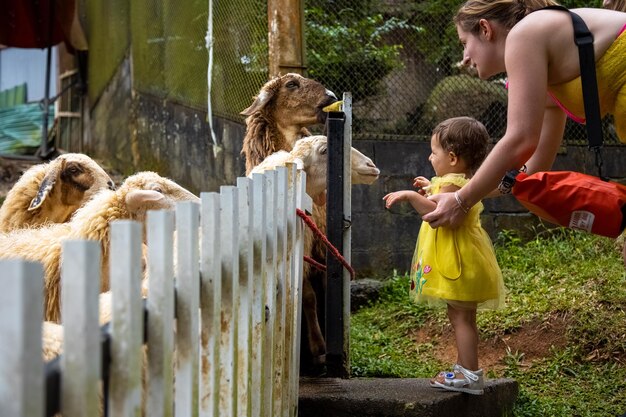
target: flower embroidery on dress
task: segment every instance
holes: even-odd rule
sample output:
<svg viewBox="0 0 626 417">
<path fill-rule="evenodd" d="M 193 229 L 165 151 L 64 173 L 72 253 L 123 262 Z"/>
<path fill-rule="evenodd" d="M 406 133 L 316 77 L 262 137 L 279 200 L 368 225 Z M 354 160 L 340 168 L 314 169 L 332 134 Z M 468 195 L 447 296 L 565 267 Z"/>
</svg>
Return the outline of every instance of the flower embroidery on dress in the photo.
<svg viewBox="0 0 626 417">
<path fill-rule="evenodd" d="M 414 279 L 412 276 L 411 283 L 411 290 L 416 290 L 417 294 L 421 294 L 423 287 L 427 280 L 424 275 L 430 272 L 432 268 L 428 265 L 425 265 L 422 269 L 422 260 L 420 257 L 415 269 L 415 274 Z"/>
</svg>

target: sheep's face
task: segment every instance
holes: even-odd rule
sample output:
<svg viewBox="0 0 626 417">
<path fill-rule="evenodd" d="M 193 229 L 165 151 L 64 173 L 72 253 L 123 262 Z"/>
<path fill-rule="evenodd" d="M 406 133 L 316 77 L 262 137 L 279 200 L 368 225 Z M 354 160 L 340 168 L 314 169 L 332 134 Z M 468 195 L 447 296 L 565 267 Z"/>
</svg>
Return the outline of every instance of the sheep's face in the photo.
<svg viewBox="0 0 626 417">
<path fill-rule="evenodd" d="M 120 188 L 120 193 L 124 194 L 127 208 L 134 218 L 139 220 L 143 220 L 147 211 L 151 210 L 174 209 L 176 202 L 183 201 L 192 201 L 200 204 L 200 199 L 192 193 L 174 182 L 153 172 L 141 172 L 129 177 L 128 177 Z"/>
<path fill-rule="evenodd" d="M 49 164 L 49 169 L 42 181 L 36 196 L 31 202 L 28 210 L 34 210 L 40 207 L 49 195 L 57 195 L 56 201 L 68 206 L 80 206 L 98 192 L 103 189 L 115 190 L 114 183 L 108 174 L 92 159 L 86 155 L 76 153 L 62 154 Z"/>
<path fill-rule="evenodd" d="M 297 141 L 295 147 L 291 153 L 301 159 L 303 163 L 303 168 L 307 175 L 307 192 L 314 200 L 316 204 L 320 205 L 325 203 L 325 194 L 327 186 L 328 154 L 327 136 L 310 136 Z M 370 158 L 366 156 L 352 146 L 351 151 L 351 180 L 352 184 L 371 184 L 378 178 L 380 171 L 375 165 Z"/>
<path fill-rule="evenodd" d="M 351 152 L 351 178 L 352 184 L 372 184 L 380 176 L 380 171 L 369 157 L 366 156 L 356 149 L 352 147 Z"/>
<path fill-rule="evenodd" d="M 294 73 L 288 73 L 268 81 L 261 89 L 253 104 L 240 114 L 249 116 L 256 112 L 263 112 L 267 118 L 273 119 L 280 128 L 287 129 L 291 127 L 299 129 L 307 126 L 325 123 L 327 114 L 322 109 L 330 104 L 336 102 L 337 98 L 333 92 L 325 88 L 321 83 Z"/>
</svg>

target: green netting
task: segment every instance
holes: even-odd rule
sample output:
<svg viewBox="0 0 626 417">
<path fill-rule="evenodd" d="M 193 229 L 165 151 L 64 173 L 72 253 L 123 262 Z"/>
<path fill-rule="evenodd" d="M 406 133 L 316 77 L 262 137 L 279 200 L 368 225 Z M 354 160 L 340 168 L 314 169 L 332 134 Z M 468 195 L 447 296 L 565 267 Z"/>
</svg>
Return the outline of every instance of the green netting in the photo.
<svg viewBox="0 0 626 417">
<path fill-rule="evenodd" d="M 214 1 L 214 62 L 212 82 L 212 110 L 215 115 L 234 120 L 243 120 L 239 113 L 250 105 L 254 96 L 258 93 L 259 89 L 268 79 L 268 47 L 267 4 L 266 0 L 225 0 L 223 1 Z"/>
<path fill-rule="evenodd" d="M 130 2 L 126 0 L 92 0 L 83 2 L 87 15 L 88 27 L 89 59 L 89 96 L 92 103 L 99 97 L 117 70 L 125 55 L 129 44 L 129 34 Z"/>
</svg>

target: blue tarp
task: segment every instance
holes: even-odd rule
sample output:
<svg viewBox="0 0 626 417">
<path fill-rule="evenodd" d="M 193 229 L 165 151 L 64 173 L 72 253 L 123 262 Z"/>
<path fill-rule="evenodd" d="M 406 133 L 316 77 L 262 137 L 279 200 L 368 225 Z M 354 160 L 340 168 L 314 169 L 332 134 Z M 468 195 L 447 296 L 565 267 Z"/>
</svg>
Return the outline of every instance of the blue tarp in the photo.
<svg viewBox="0 0 626 417">
<path fill-rule="evenodd" d="M 11 154 L 34 154 L 37 149 L 41 145 L 43 118 L 42 108 L 39 103 L 28 103 L 6 108 L 0 108 L 0 153 Z M 48 131 L 50 132 L 52 128 L 54 120 L 54 105 L 50 106 L 48 121 Z"/>
</svg>

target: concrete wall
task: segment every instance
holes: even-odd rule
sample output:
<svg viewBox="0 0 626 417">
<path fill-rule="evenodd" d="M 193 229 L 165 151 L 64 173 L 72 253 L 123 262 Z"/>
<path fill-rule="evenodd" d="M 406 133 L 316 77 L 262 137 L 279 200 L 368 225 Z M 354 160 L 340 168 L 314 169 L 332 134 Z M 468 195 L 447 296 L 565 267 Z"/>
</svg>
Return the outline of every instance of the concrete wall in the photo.
<svg viewBox="0 0 626 417">
<path fill-rule="evenodd" d="M 84 113 L 83 151 L 104 161 L 112 168 L 126 175 L 143 170 L 151 170 L 173 179 L 193 192 L 218 191 L 221 185 L 234 185 L 237 177 L 245 173 L 245 164 L 240 152 L 245 129 L 241 124 L 221 119 L 214 118 L 214 126 L 218 139 L 216 143 L 212 141 L 205 111 L 196 109 L 149 95 L 132 89 L 129 60 L 125 60 L 112 80 L 96 103 L 85 107 L 92 109 Z"/>
</svg>

